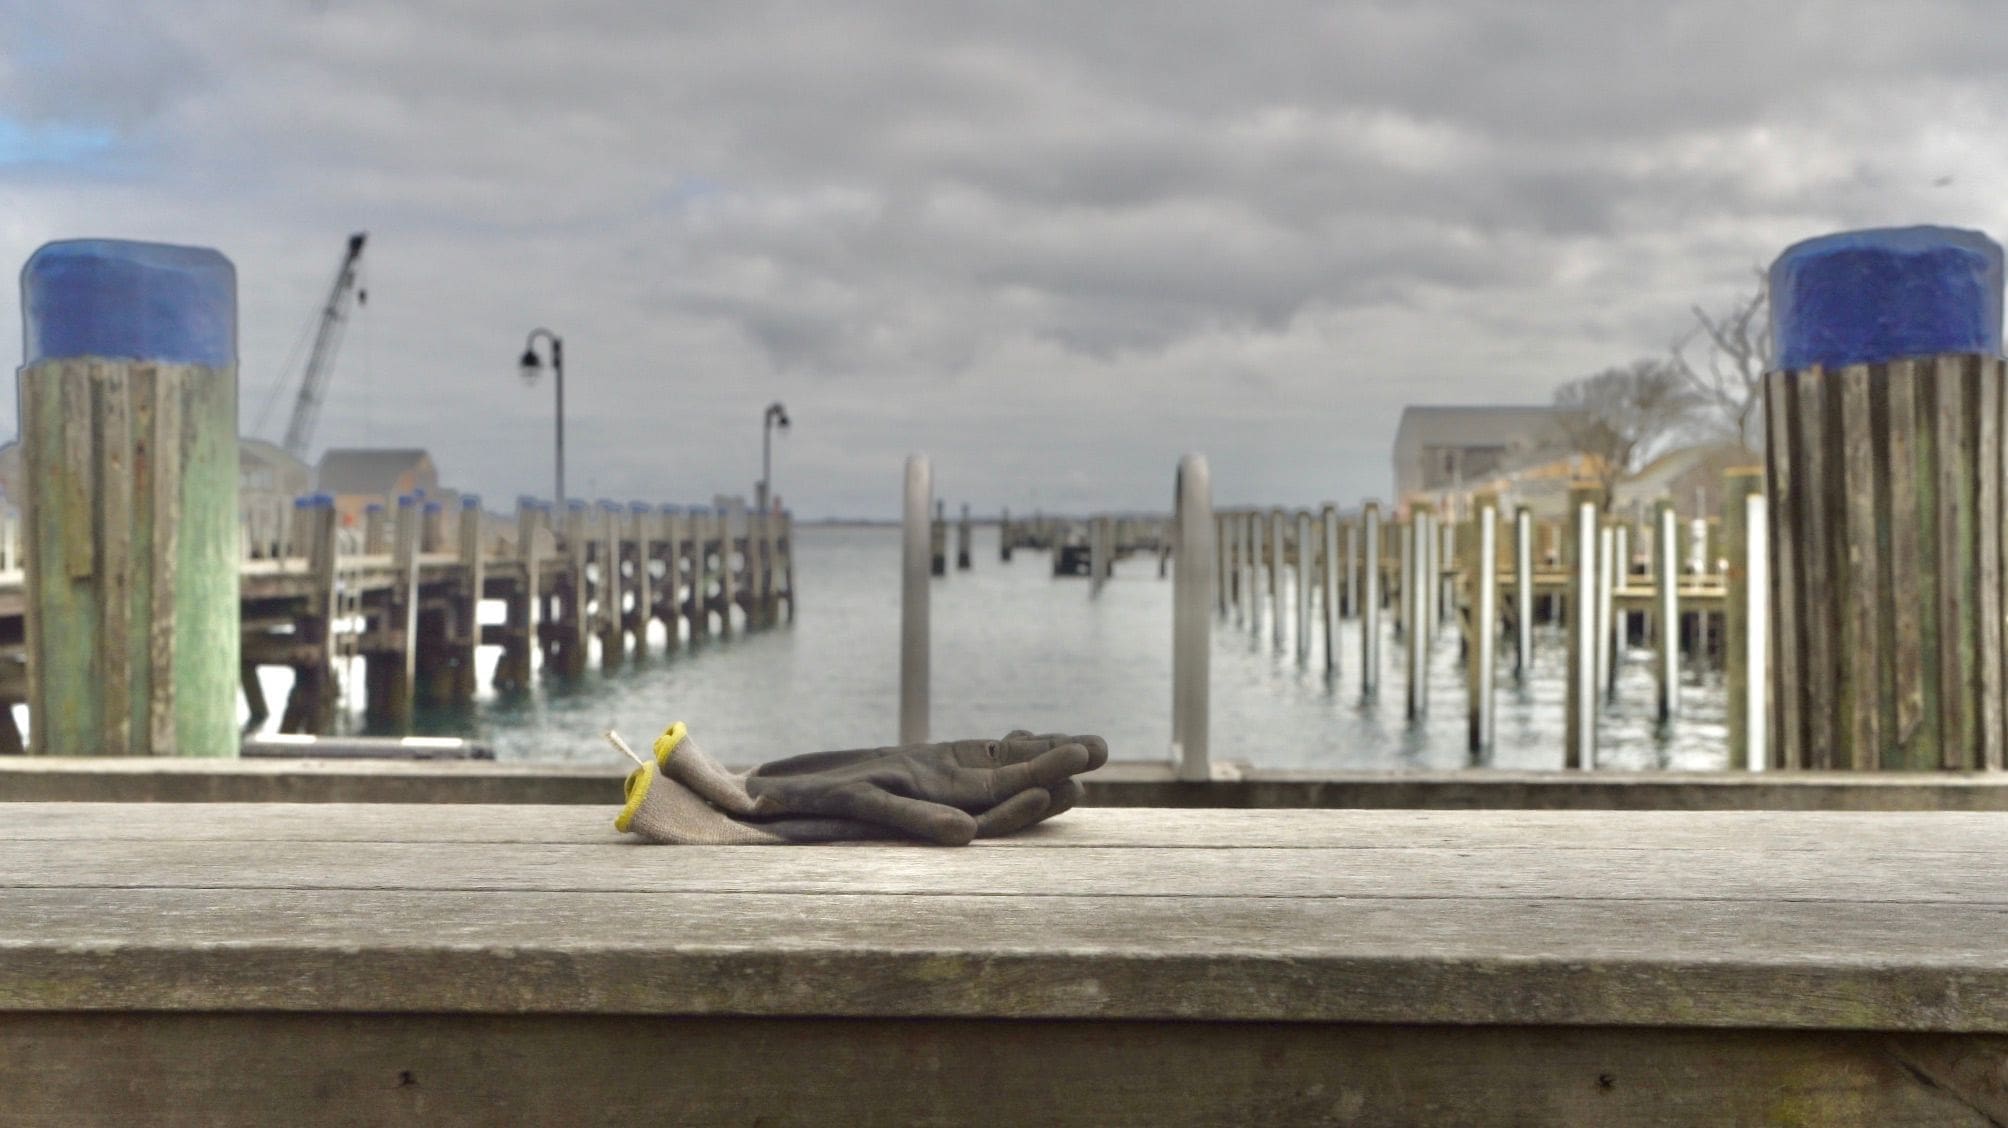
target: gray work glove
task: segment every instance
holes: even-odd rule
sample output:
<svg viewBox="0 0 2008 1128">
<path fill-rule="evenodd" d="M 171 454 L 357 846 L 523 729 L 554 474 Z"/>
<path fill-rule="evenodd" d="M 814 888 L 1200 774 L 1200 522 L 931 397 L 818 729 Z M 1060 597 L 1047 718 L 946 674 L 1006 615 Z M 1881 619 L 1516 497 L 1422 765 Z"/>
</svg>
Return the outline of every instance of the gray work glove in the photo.
<svg viewBox="0 0 2008 1128">
<path fill-rule="evenodd" d="M 877 837 L 911 837 L 948 845 L 1014 832 L 1075 806 L 1083 792 L 1074 776 L 1105 764 L 1108 750 L 1100 737 L 1014 732 L 997 741 L 975 740 L 812 753 L 771 762 L 746 773 L 731 773 L 701 751 L 678 723 L 655 744 L 660 781 L 641 782 L 642 771 L 629 778 L 630 805 L 616 825 L 656 840 L 724 844 L 731 842 L 805 842 Z"/>
</svg>

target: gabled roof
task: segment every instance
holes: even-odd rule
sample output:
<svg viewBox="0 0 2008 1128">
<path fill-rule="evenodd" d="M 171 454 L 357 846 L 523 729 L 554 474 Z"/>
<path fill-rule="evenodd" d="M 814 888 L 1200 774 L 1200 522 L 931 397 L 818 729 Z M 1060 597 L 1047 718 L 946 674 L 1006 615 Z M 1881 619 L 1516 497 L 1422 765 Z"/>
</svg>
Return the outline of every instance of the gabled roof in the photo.
<svg viewBox="0 0 2008 1128">
<path fill-rule="evenodd" d="M 330 449 L 323 454 L 317 472 L 317 488 L 322 492 L 333 494 L 387 494 L 396 488 L 398 478 L 423 460 L 429 459 L 428 453 L 421 449 L 363 449 Z"/>
<path fill-rule="evenodd" d="M 1537 431 L 1562 415 L 1561 410 L 1549 405 L 1411 405 L 1404 408 L 1397 430 L 1397 445 L 1408 439 L 1421 440 L 1436 444 L 1464 443 L 1491 439 L 1503 431 L 1522 434 Z"/>
</svg>

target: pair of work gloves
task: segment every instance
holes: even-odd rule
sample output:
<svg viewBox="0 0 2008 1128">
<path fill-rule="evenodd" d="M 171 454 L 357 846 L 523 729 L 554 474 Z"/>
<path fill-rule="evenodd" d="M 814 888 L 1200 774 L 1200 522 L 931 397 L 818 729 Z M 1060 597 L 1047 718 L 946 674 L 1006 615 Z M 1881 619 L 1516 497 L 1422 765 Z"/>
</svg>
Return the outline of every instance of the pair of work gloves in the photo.
<svg viewBox="0 0 2008 1128">
<path fill-rule="evenodd" d="M 614 826 L 653 842 L 696 845 L 787 844 L 902 838 L 955 846 L 1015 832 L 1073 807 L 1083 795 L 1077 776 L 1107 762 L 1107 744 L 1099 737 L 1013 731 L 1001 740 L 977 740 L 810 753 L 767 763 L 747 772 L 733 773 L 702 752 L 679 721 L 654 742 L 653 757 L 626 778 L 626 803 Z"/>
</svg>

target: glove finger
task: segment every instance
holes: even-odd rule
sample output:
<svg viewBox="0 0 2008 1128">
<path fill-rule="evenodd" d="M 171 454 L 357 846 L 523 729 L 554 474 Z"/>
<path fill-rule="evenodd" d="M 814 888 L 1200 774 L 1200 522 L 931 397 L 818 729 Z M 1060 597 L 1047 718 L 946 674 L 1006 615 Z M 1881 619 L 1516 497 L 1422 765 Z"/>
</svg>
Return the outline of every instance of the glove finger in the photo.
<svg viewBox="0 0 2008 1128">
<path fill-rule="evenodd" d="M 987 771 L 991 800 L 998 802 L 1030 787 L 1049 787 L 1088 769 L 1091 758 L 1087 747 L 1077 743 L 1069 743 L 1048 750 L 1024 762 L 1006 763 Z"/>
<path fill-rule="evenodd" d="M 1070 744 L 1079 744 L 1088 751 L 1089 760 L 1083 771 L 1094 770 L 1104 765 L 1109 757 L 1105 739 L 1094 735 L 1073 735 L 1061 733 L 1030 734 L 1018 729 L 1001 741 L 996 760 L 1001 764 L 1022 762 L 1033 759 L 1054 748 Z"/>
<path fill-rule="evenodd" d="M 1049 811 L 1051 800 L 1048 792 L 1040 788 L 1031 788 L 1020 792 L 1001 803 L 975 816 L 976 822 L 976 834 L 977 838 L 996 837 L 1012 833 L 1041 820 Z"/>
<path fill-rule="evenodd" d="M 965 845 L 976 836 L 976 818 L 965 811 L 938 803 L 898 795 L 873 787 L 846 787 L 833 790 L 814 802 L 818 813 L 860 820 L 895 829 L 914 837 L 945 845 Z"/>
<path fill-rule="evenodd" d="M 1049 819 L 1077 805 L 1084 797 L 1084 788 L 1078 779 L 1070 778 L 1047 789 L 1052 799 L 1047 809 L 1040 817 L 1040 822 Z"/>
</svg>

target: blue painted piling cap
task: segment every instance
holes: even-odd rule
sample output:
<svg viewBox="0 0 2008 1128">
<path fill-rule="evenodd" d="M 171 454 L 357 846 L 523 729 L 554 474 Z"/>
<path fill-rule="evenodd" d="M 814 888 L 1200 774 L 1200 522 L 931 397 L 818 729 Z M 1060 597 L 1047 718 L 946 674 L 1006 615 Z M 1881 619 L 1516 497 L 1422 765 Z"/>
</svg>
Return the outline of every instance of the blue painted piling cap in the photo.
<svg viewBox="0 0 2008 1128">
<path fill-rule="evenodd" d="M 293 507 L 297 510 L 302 510 L 311 509 L 315 505 L 316 499 L 313 494 L 297 496 L 293 501 Z"/>
<path fill-rule="evenodd" d="M 420 499 L 418 495 L 414 493 L 406 493 L 398 496 L 397 500 L 397 506 L 401 509 L 415 507 L 419 504 Z"/>
<path fill-rule="evenodd" d="M 653 507 L 647 503 L 638 501 L 628 503 L 627 510 L 632 514 L 645 514 L 651 512 Z"/>
<path fill-rule="evenodd" d="M 385 503 L 374 501 L 366 503 L 365 512 L 384 512 L 386 509 Z"/>
<path fill-rule="evenodd" d="M 47 243 L 30 256 L 21 273 L 24 363 L 89 356 L 223 367 L 237 363 L 236 286 L 234 265 L 214 249 L 120 240 L 82 239 Z"/>
<path fill-rule="evenodd" d="M 568 509 L 574 511 L 585 511 L 588 507 L 588 503 L 582 499 L 569 499 L 566 504 Z"/>
<path fill-rule="evenodd" d="M 1785 371 L 1817 365 L 1832 367 L 1952 353 L 2000 354 L 2002 350 L 2003 249 L 1981 232 L 1941 227 L 1919 226 L 1845 232 L 1804 241 L 1787 248 L 1772 265 L 1769 276 L 1775 365 Z"/>
<path fill-rule="evenodd" d="M 683 513 L 684 509 L 681 505 L 673 504 L 665 504 L 660 507 L 663 514 L 678 515 Z"/>
<path fill-rule="evenodd" d="M 443 503 L 437 500 L 424 501 L 424 511 L 428 513 L 443 512 Z"/>
<path fill-rule="evenodd" d="M 463 510 L 471 510 L 480 508 L 481 502 L 478 494 L 463 494 L 461 497 L 461 505 Z"/>
<path fill-rule="evenodd" d="M 688 511 L 692 516 L 711 516 L 713 512 L 712 507 L 699 505 L 690 507 Z"/>
<path fill-rule="evenodd" d="M 609 499 L 600 499 L 597 506 L 604 511 L 617 513 L 622 511 L 623 507 L 618 503 Z"/>
</svg>

